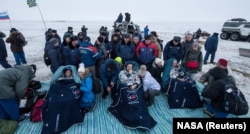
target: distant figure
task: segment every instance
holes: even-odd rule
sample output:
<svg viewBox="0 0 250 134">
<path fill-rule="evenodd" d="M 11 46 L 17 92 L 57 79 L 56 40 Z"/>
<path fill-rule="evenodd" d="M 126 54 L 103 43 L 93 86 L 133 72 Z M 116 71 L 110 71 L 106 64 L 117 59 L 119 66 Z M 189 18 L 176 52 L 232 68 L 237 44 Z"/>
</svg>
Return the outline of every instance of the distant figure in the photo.
<svg viewBox="0 0 250 134">
<path fill-rule="evenodd" d="M 10 68 L 13 66 L 9 65 L 9 64 L 6 59 L 8 55 L 7 52 L 5 43 L 3 39 L 6 35 L 2 32 L 0 30 L 0 63 L 2 66 L 2 67 L 6 69 L 6 68 Z"/>
<path fill-rule="evenodd" d="M 25 59 L 25 54 L 23 48 L 27 43 L 27 42 L 24 37 L 22 33 L 20 32 L 15 28 L 11 28 L 9 37 L 6 40 L 6 42 L 11 44 L 10 46 L 11 50 L 13 53 L 16 63 L 16 65 L 21 65 L 21 63 L 23 64 L 27 64 L 26 57 Z"/>
<path fill-rule="evenodd" d="M 131 17 L 130 13 L 126 12 L 125 15 L 125 22 L 129 23 L 131 19 Z"/>
<path fill-rule="evenodd" d="M 122 13 L 120 13 L 116 21 L 114 22 L 117 23 L 122 23 L 123 19 L 123 17 Z"/>
<path fill-rule="evenodd" d="M 49 28 L 48 29 L 45 33 L 45 40 L 46 42 L 50 40 L 48 39 L 51 39 L 52 37 L 52 30 L 53 29 Z"/>
<path fill-rule="evenodd" d="M 196 33 L 196 39 L 199 39 L 200 37 L 202 32 L 200 28 L 199 28 Z"/>
<path fill-rule="evenodd" d="M 70 34 L 71 36 L 75 35 L 73 33 L 73 27 L 68 27 L 68 31 L 66 32 L 65 32 L 64 36 L 66 34 Z"/>
<path fill-rule="evenodd" d="M 215 54 L 217 50 L 218 42 L 218 33 L 214 33 L 212 36 L 207 39 L 204 45 L 205 46 L 206 54 L 204 60 L 204 64 L 207 64 L 207 60 L 208 60 L 210 53 L 211 55 L 210 63 L 214 64 L 214 60 Z"/>
<path fill-rule="evenodd" d="M 144 36 L 145 38 L 148 34 L 149 36 L 149 29 L 147 24 L 146 27 L 144 29 Z"/>
<path fill-rule="evenodd" d="M 87 37 L 87 32 L 88 28 L 84 27 L 86 26 L 84 24 L 81 29 L 82 33 L 84 37 Z"/>
</svg>

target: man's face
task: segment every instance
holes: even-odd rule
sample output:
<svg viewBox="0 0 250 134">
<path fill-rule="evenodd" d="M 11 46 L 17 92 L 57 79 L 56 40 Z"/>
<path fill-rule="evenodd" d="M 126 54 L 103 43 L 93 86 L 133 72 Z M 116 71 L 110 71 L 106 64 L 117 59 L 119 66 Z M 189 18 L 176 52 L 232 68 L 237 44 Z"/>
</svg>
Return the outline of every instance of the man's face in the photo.
<svg viewBox="0 0 250 134">
<path fill-rule="evenodd" d="M 192 35 L 187 35 L 186 38 L 187 41 L 191 41 L 192 39 Z"/>
<path fill-rule="evenodd" d="M 136 45 L 139 41 L 139 39 L 137 38 L 133 38 L 133 41 Z"/>
<path fill-rule="evenodd" d="M 129 42 L 130 38 L 124 38 L 125 43 Z"/>
<path fill-rule="evenodd" d="M 173 41 L 174 46 L 175 45 L 178 45 L 180 43 L 177 41 Z"/>
<path fill-rule="evenodd" d="M 145 44 L 149 45 L 151 42 L 151 40 L 147 39 L 146 41 L 145 39 Z"/>
</svg>

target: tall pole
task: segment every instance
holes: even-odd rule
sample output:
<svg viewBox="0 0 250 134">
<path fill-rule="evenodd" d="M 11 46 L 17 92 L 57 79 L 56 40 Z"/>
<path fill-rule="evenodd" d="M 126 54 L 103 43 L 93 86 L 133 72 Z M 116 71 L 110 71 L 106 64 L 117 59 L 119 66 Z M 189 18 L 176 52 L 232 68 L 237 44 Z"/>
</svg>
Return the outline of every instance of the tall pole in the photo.
<svg viewBox="0 0 250 134">
<path fill-rule="evenodd" d="M 44 24 L 45 30 L 46 32 L 47 30 L 47 29 L 45 21 L 41 11 L 38 5 L 37 3 L 37 5 L 38 9 L 42 18 Z"/>
<path fill-rule="evenodd" d="M 11 20 L 9 19 L 10 28 L 12 28 Z"/>
</svg>

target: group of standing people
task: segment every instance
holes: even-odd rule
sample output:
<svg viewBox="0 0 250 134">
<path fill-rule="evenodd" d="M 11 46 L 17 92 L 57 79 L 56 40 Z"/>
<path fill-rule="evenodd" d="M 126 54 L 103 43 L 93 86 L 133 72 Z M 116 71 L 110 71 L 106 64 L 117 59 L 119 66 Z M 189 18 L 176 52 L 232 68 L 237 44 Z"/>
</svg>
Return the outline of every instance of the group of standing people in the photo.
<svg viewBox="0 0 250 134">
<path fill-rule="evenodd" d="M 23 48 L 26 44 L 27 46 L 27 40 L 26 42 L 25 38 L 21 32 L 20 32 L 15 28 L 11 28 L 9 37 L 7 37 L 6 42 L 6 43 L 10 43 L 10 47 L 11 51 L 12 52 L 15 59 L 16 65 L 27 64 L 26 58 L 25 55 Z M 8 55 L 7 52 L 5 43 L 3 39 L 6 35 L 2 32 L 0 30 L 0 52 L 1 50 L 0 59 L 0 63 L 4 68 L 8 68 L 12 67 L 7 61 L 6 59 Z"/>
<path fill-rule="evenodd" d="M 99 35 L 93 44 L 87 34 L 87 28 L 83 25 L 80 32 L 75 36 L 73 32 L 73 27 L 68 27 L 68 31 L 65 32 L 62 40 L 55 29 L 48 29 L 45 34 L 45 46 L 44 50 L 47 54 L 51 62 L 50 67 L 51 71 L 56 78 L 57 84 L 53 83 L 47 97 L 45 99 L 45 108 L 49 108 L 49 101 L 55 96 L 50 96 L 56 88 L 58 86 L 63 88 L 65 83 L 79 83 L 78 87 L 82 95 L 78 95 L 78 90 L 74 90 L 73 94 L 76 99 L 80 99 L 79 105 L 80 113 L 84 114 L 92 110 L 95 105 L 95 95 L 93 91 L 94 79 L 97 78 L 102 82 L 103 89 L 102 98 L 105 99 L 111 92 L 112 105 L 107 109 L 125 125 L 131 127 L 144 126 L 150 129 L 157 124 L 147 111 L 146 106 L 150 106 L 154 104 L 154 97 L 165 91 L 162 81 L 166 78 L 162 74 L 169 61 L 172 60 L 168 76 L 170 78 L 182 82 L 186 81 L 184 75 L 188 75 L 192 77 L 192 75 L 202 70 L 202 65 L 207 64 L 208 56 L 212 54 L 210 62 L 214 64 L 214 59 L 218 44 L 218 34 L 214 33 L 211 37 L 208 38 L 205 44 L 206 55 L 204 60 L 199 43 L 193 40 L 193 34 L 187 33 L 183 42 L 180 36 L 174 36 L 163 48 L 162 40 L 159 39 L 158 35 L 155 31 L 151 31 L 150 34 L 144 34 L 144 39 L 137 32 L 121 34 L 121 31 L 117 30 L 111 36 L 111 40 L 109 40 L 109 32 L 104 28 L 100 28 Z M 211 79 L 212 76 L 213 81 L 208 84 L 203 91 L 202 96 L 211 99 L 211 103 L 207 103 L 207 111 L 217 114 L 216 110 L 220 110 L 221 102 L 217 102 L 222 95 L 217 91 L 218 95 L 213 94 L 215 89 L 221 89 L 219 80 L 228 76 L 227 67 L 228 62 L 224 58 L 217 61 L 216 67 L 201 77 L 200 81 L 205 82 Z M 6 42 L 11 44 L 11 50 L 15 58 L 16 65 L 27 64 L 24 53 L 23 48 L 27 43 L 22 34 L 13 28 L 10 32 L 10 37 L 6 38 Z M 121 119 L 122 114 L 142 114 L 148 121 L 146 125 L 143 120 L 137 124 L 129 125 L 129 119 Z M 1 53 L 0 62 L 3 67 L 8 68 L 12 66 L 6 62 L 7 52 L 3 38 L 6 36 L 0 32 L 0 41 L 1 49 L 5 53 Z M 45 122 L 43 130 L 44 134 L 49 131 L 46 125 L 51 123 L 56 118 L 48 116 L 48 112 L 51 112 L 51 115 L 56 114 L 55 111 L 48 110 L 43 113 L 43 117 Z M 28 68 L 28 75 L 26 81 L 33 78 L 32 68 Z M 128 105 L 118 99 L 122 99 L 127 98 Z M 2 110 L 7 105 L 0 100 Z M 140 111 L 133 111 L 132 107 L 140 107 Z M 22 86 L 21 94 L 19 98 L 23 97 L 24 93 L 24 89 Z M 135 100 L 131 94 L 135 94 L 140 98 Z M 122 21 L 121 13 L 116 22 Z M 14 115 L 11 119 L 17 120 L 18 116 Z M 73 109 L 78 115 L 79 109 Z M 10 102 L 15 98 L 12 94 Z M 124 112 L 124 108 L 128 108 L 128 111 Z M 214 116 L 217 117 L 226 117 L 224 113 L 223 116 Z M 136 115 L 136 119 L 142 118 Z M 76 79 L 76 69 L 78 73 Z M 6 117 L 6 115 L 0 115 L 2 117 Z M 5 98 L 0 96 L 1 100 Z"/>
</svg>

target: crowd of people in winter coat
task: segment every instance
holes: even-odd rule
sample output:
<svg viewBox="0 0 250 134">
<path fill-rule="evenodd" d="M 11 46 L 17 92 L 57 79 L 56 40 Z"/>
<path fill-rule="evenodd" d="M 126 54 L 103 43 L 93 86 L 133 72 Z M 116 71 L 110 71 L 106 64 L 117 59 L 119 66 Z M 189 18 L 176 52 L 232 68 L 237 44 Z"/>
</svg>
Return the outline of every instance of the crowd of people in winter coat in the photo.
<svg viewBox="0 0 250 134">
<path fill-rule="evenodd" d="M 43 112 L 44 124 L 42 133 L 59 132 L 63 132 L 73 124 L 81 122 L 84 117 L 85 113 L 93 110 L 96 104 L 95 97 L 95 93 L 93 92 L 95 79 L 101 80 L 102 86 L 102 98 L 104 99 L 111 93 L 112 104 L 108 109 L 118 120 L 126 126 L 136 128 L 140 127 L 150 129 L 157 124 L 147 111 L 146 106 L 150 106 L 154 104 L 154 98 L 164 92 L 169 98 L 174 96 L 176 87 L 182 90 L 182 88 L 189 87 L 192 91 L 189 97 L 193 95 L 199 95 L 192 75 L 202 71 L 202 65 L 207 63 L 208 58 L 211 53 L 211 63 L 214 63 L 214 59 L 218 44 L 218 34 L 216 33 L 209 37 L 204 45 L 206 52 L 204 60 L 199 43 L 194 40 L 192 34 L 188 33 L 181 43 L 181 36 L 175 36 L 163 46 L 163 42 L 155 31 L 149 32 L 148 26 L 145 27 L 143 38 L 137 30 L 133 33 L 127 33 L 121 34 L 120 30 L 116 28 L 109 41 L 109 31 L 102 25 L 99 34 L 93 44 L 87 34 L 87 28 L 83 25 L 80 32 L 75 36 L 73 32 L 73 27 L 68 27 L 68 30 L 63 34 L 62 42 L 57 30 L 49 28 L 45 33 L 45 44 L 44 51 L 50 61 L 50 69 L 53 74 L 52 79 L 54 80 L 51 84 L 49 92 L 45 99 L 45 110 Z M 0 80 L 2 84 L 0 94 L 0 115 L 1 119 L 19 120 L 18 105 L 15 101 L 16 98 L 21 99 L 23 98 L 28 81 L 35 77 L 30 66 L 19 64 L 27 64 L 23 48 L 27 43 L 21 32 L 14 28 L 10 30 L 10 35 L 5 41 L 9 43 L 15 59 L 16 64 L 13 68 L 6 60 L 7 54 L 5 43 L 3 39 L 6 36 L 0 32 L 0 63 L 5 68 L 12 68 L 0 71 Z M 206 103 L 207 112 L 215 114 L 215 117 L 226 117 L 228 113 L 223 112 L 222 108 L 223 94 L 218 90 L 222 90 L 220 80 L 228 76 L 227 67 L 228 61 L 224 59 L 219 59 L 215 67 L 200 78 L 200 82 L 208 82 L 202 93 L 202 97 L 212 100 Z M 64 87 L 60 92 L 70 98 L 67 104 L 77 106 L 73 110 L 76 115 L 82 114 L 78 119 L 74 116 L 67 125 L 62 128 L 52 125 L 53 129 L 47 126 L 56 120 L 57 110 L 51 105 L 61 103 L 63 100 L 53 102 L 51 98 L 56 97 L 57 87 Z M 131 121 L 124 109 L 128 109 L 129 115 L 142 114 L 147 121 L 129 124 Z M 198 97 L 193 97 L 197 100 L 185 100 L 188 98 L 182 98 L 181 102 L 187 102 L 180 107 L 177 108 L 197 108 L 202 105 L 191 106 L 190 102 L 200 101 Z M 63 89 L 74 87 L 75 87 L 72 96 L 67 96 Z M 66 109 L 59 118 L 64 118 L 57 122 L 60 124 L 63 119 L 68 119 L 65 113 Z M 119 24 L 122 20 L 122 13 L 116 20 Z M 128 13 L 125 21 L 130 21 L 130 16 Z M 140 110 L 135 112 L 132 109 L 137 106 Z M 66 108 L 59 104 L 56 108 Z M 136 95 L 139 99 L 133 99 Z M 120 118 L 126 115 L 126 119 Z M 124 102 L 118 100 L 122 98 Z M 65 85 L 72 85 L 68 87 Z M 136 116 L 135 119 L 140 118 Z"/>
</svg>

